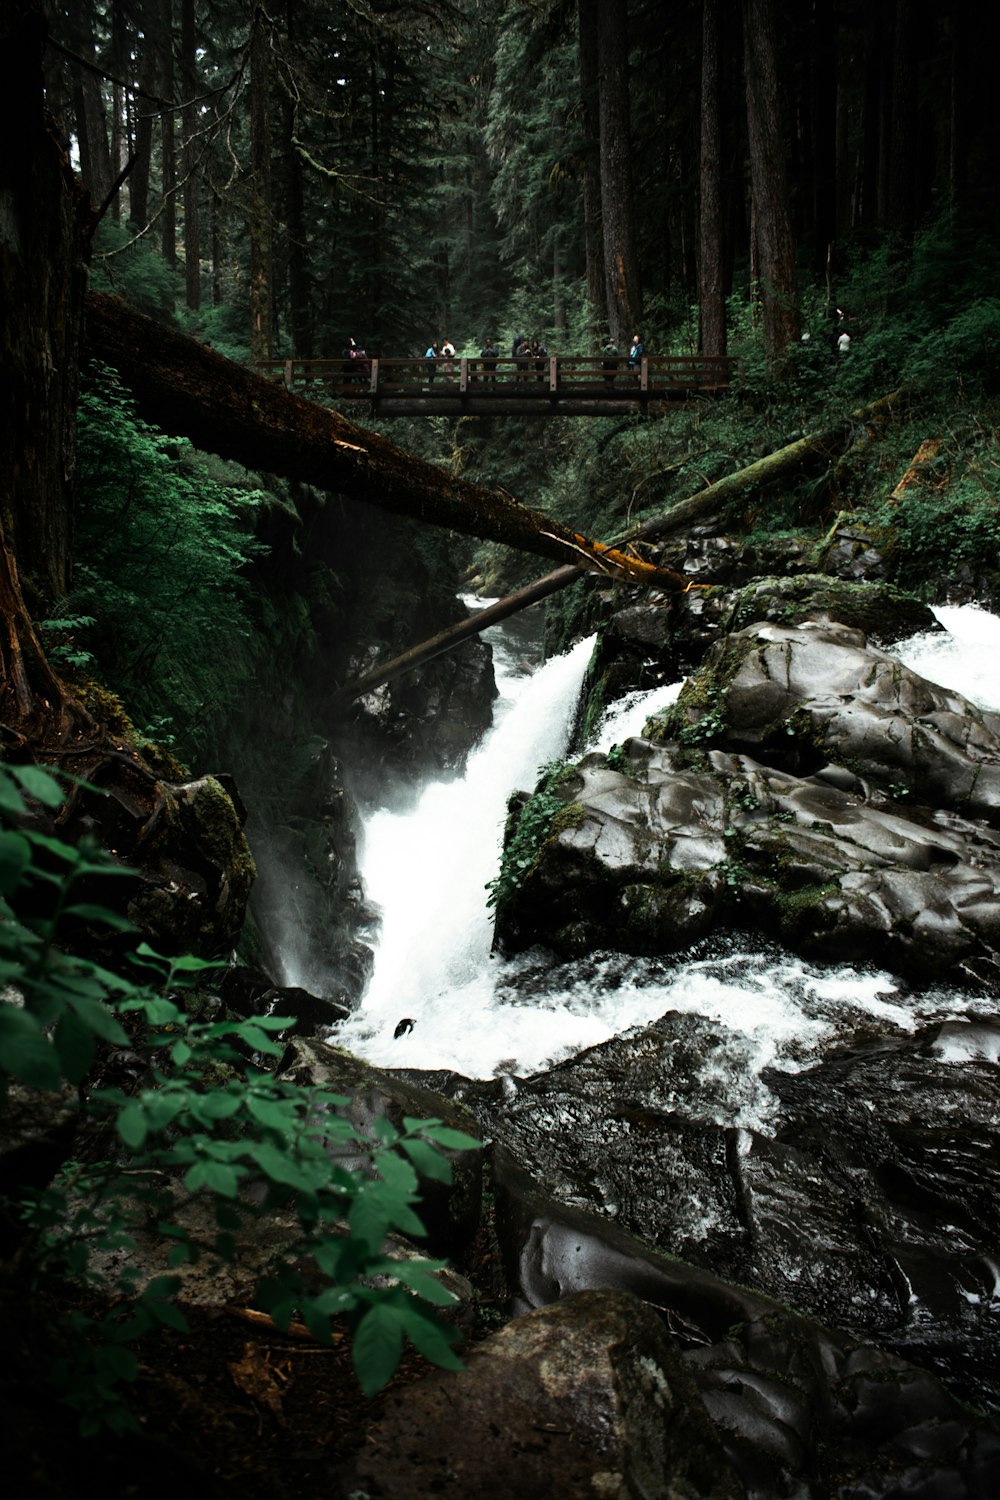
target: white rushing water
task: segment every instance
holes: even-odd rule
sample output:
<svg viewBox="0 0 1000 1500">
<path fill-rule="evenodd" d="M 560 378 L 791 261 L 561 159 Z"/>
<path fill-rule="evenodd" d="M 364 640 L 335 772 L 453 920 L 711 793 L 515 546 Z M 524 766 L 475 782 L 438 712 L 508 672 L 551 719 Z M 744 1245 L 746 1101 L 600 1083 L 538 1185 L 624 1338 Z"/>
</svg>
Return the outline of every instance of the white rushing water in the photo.
<svg viewBox="0 0 1000 1500">
<path fill-rule="evenodd" d="M 710 1065 L 731 1075 L 729 1090 L 708 1089 L 720 1124 L 762 1125 L 770 1098 L 758 1075 L 770 1062 L 792 1069 L 814 1060 L 818 1049 L 865 1026 L 904 1032 L 929 1021 L 991 1013 L 990 1004 L 942 994 L 904 995 L 886 974 L 814 965 L 775 950 L 751 951 L 731 940 L 720 942 L 711 955 L 687 961 L 638 959 L 608 954 L 565 966 L 536 951 L 509 961 L 491 955 L 492 924 L 485 887 L 497 872 L 507 798 L 513 790 L 534 788 L 540 764 L 564 755 L 592 642 L 587 641 L 528 676 L 518 674 L 500 629 L 492 633 L 500 692 L 493 728 L 470 758 L 464 778 L 428 785 L 416 807 L 404 815 L 378 811 L 366 822 L 362 872 L 368 898 L 382 910 L 382 927 L 372 982 L 360 1010 L 334 1033 L 337 1043 L 380 1065 L 452 1069 L 470 1077 L 529 1073 L 673 1010 L 700 1016 L 724 1026 L 728 1041 Z M 936 611 L 947 632 L 916 636 L 892 651 L 913 670 L 987 708 L 1000 709 L 1000 620 L 982 610 L 964 606 Z M 588 748 L 605 750 L 640 731 L 648 715 L 676 697 L 680 683 L 648 694 L 633 694 L 613 706 Z M 404 1016 L 414 1027 L 398 1038 L 393 1033 Z"/>
</svg>

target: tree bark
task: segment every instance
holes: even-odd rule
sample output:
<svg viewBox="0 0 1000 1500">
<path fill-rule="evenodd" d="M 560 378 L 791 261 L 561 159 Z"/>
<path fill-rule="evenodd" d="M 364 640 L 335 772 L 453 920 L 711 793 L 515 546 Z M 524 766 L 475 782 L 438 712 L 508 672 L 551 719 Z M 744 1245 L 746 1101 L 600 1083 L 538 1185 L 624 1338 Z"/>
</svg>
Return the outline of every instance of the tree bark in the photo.
<svg viewBox="0 0 1000 1500">
<path fill-rule="evenodd" d="M 599 54 L 597 30 L 598 0 L 578 0 L 579 47 L 583 137 L 582 202 L 587 294 L 594 325 L 591 331 L 596 343 L 599 332 L 606 322 L 606 296 L 601 212 L 599 154 L 600 128 L 599 99 Z"/>
<path fill-rule="evenodd" d="M 702 38 L 699 270 L 702 353 L 712 357 L 725 356 L 727 347 L 724 283 L 722 184 L 721 178 L 720 57 L 719 0 L 704 0 Z"/>
<path fill-rule="evenodd" d="M 686 587 L 687 579 L 589 540 L 500 491 L 475 486 L 401 450 L 379 435 L 359 428 L 338 413 L 300 397 L 230 361 L 211 348 L 131 310 L 116 298 L 92 292 L 88 297 L 85 348 L 90 355 L 113 366 L 134 393 L 141 415 L 166 431 L 189 437 L 195 445 L 265 472 L 279 473 L 328 490 L 339 491 L 378 507 L 565 563 L 569 562 L 616 578 L 666 589 Z"/>
<path fill-rule="evenodd" d="M 765 355 L 771 365 L 779 361 L 788 346 L 798 338 L 799 324 L 794 240 L 789 209 L 784 139 L 782 130 L 773 0 L 743 0 L 748 135 L 754 212 L 764 324 Z"/>
<path fill-rule="evenodd" d="M 261 9 L 254 16 L 250 54 L 251 92 L 251 199 L 249 216 L 250 266 L 251 357 L 255 360 L 269 359 L 271 351 L 272 297 L 271 271 L 272 259 L 271 233 L 270 128 L 270 68 L 269 64 L 270 42 L 267 19 Z"/>
<path fill-rule="evenodd" d="M 638 328 L 641 314 L 641 297 L 635 235 L 631 160 L 627 17 L 627 0 L 601 0 L 598 9 L 600 87 L 599 92 L 601 193 L 607 311 L 610 334 L 621 349 L 627 347 L 633 332 Z"/>
<path fill-rule="evenodd" d="M 161 173 L 163 204 L 161 219 L 161 255 L 172 270 L 176 265 L 176 137 L 175 116 L 172 109 L 166 107 L 161 114 Z M 173 0 L 160 0 L 162 24 L 162 84 L 164 97 L 168 100 L 172 99 L 175 82 L 173 20 Z"/>
<path fill-rule="evenodd" d="M 181 71 L 184 106 L 182 113 L 183 144 L 182 157 L 184 178 L 183 197 L 185 279 L 186 306 L 196 312 L 201 305 L 199 187 L 196 171 L 198 110 L 194 100 L 198 92 L 194 0 L 182 0 L 181 17 Z"/>
<path fill-rule="evenodd" d="M 86 274 L 84 247 L 92 216 L 88 199 L 74 178 L 66 156 L 42 112 L 42 23 L 25 5 L 1 11 L 0 55 L 11 60 L 0 95 L 0 132 L 7 146 L 0 156 L 0 347 L 3 351 L 3 378 L 0 382 L 0 442 L 5 458 L 0 468 L 0 520 L 7 544 L 17 556 L 21 585 L 32 610 L 66 592 L 70 575 L 71 496 L 79 342 Z"/>
</svg>

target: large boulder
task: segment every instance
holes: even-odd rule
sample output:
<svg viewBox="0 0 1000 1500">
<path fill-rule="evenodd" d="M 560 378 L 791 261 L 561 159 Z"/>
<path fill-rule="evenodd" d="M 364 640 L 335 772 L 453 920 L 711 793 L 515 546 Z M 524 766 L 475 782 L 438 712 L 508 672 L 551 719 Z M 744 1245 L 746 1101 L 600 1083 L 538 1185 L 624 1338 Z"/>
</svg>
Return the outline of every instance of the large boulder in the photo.
<svg viewBox="0 0 1000 1500">
<path fill-rule="evenodd" d="M 834 769 L 798 778 L 743 756 L 712 749 L 693 758 L 682 744 L 633 739 L 613 755 L 590 754 L 544 793 L 544 803 L 529 801 L 514 822 L 531 820 L 533 804 L 546 816 L 536 817 L 534 844 L 528 852 L 512 841 L 509 847 L 527 866 L 501 878 L 497 936 L 509 950 L 541 942 L 563 955 L 577 955 L 603 947 L 650 955 L 678 952 L 711 931 L 757 929 L 809 956 L 835 959 L 847 951 L 921 980 L 959 972 L 994 983 L 1000 944 L 1000 834 L 945 813 L 908 815 L 894 804 L 867 802 L 855 776 L 844 772 L 852 791 L 830 783 Z"/>
<path fill-rule="evenodd" d="M 648 1027 L 636 1028 L 508 1088 L 482 1084 L 468 1096 L 495 1148 L 499 1234 L 506 1245 L 509 1280 L 521 1304 L 533 1306 L 585 1285 L 613 1285 L 651 1296 L 641 1278 L 601 1280 L 619 1264 L 609 1252 L 623 1230 L 690 1264 L 680 1270 L 694 1300 L 672 1304 L 681 1326 L 699 1324 L 696 1267 L 748 1287 L 935 1371 L 963 1398 L 1000 1407 L 995 1353 L 1000 1313 L 994 1294 L 1000 1217 L 1000 1128 L 994 1103 L 999 1030 L 983 1021 L 954 1020 L 907 1037 L 872 1020 L 870 1040 L 834 1047 L 825 1059 L 797 1073 L 775 1066 L 757 1074 L 751 1037 L 698 1015 L 669 1012 Z M 590 1239 L 566 1238 L 557 1252 L 545 1218 L 583 1209 L 592 1213 Z M 734 1291 L 716 1316 L 722 1329 L 733 1320 Z M 518 1172 L 545 1186 L 543 1213 L 539 1190 L 526 1191 Z"/>
<path fill-rule="evenodd" d="M 406 1118 L 438 1119 L 448 1126 L 474 1136 L 479 1134 L 474 1115 L 463 1105 L 422 1084 L 399 1077 L 368 1064 L 354 1055 L 315 1040 L 296 1039 L 291 1042 L 279 1070 L 286 1081 L 339 1094 L 349 1100 L 342 1112 L 363 1139 L 371 1137 L 373 1123 L 384 1116 L 400 1130 Z M 452 1182 L 444 1183 L 421 1174 L 419 1215 L 427 1231 L 427 1245 L 434 1253 L 460 1259 L 467 1256 L 480 1224 L 482 1197 L 482 1171 L 480 1153 L 474 1150 L 455 1151 L 444 1151 L 452 1166 Z M 345 1147 L 338 1156 L 350 1169 L 360 1166 L 363 1159 Z"/>
<path fill-rule="evenodd" d="M 676 1342 L 744 1495 L 798 1497 L 802 1500 L 897 1500 L 913 1495 L 940 1500 L 990 1500 L 1000 1487 L 1000 1433 L 994 1420 L 958 1403 L 932 1374 L 855 1336 L 834 1333 L 781 1303 L 664 1254 L 600 1215 L 583 1212 L 556 1200 L 535 1175 L 528 1176 L 505 1152 L 496 1152 L 497 1225 L 512 1290 L 524 1309 L 577 1303 L 581 1293 L 595 1288 L 642 1298 L 650 1320 L 658 1314 Z M 690 1430 L 683 1407 L 666 1414 L 678 1426 L 682 1444 Z M 731 1483 L 725 1464 L 715 1470 L 723 1487 Z M 675 1494 L 665 1474 L 657 1496 Z M 688 1400 L 686 1385 L 673 1386 L 682 1404 Z"/>
<path fill-rule="evenodd" d="M 1000 718 L 922 679 L 849 627 L 825 619 L 788 626 L 760 622 L 722 638 L 672 707 L 650 719 L 643 737 L 552 774 L 533 797 L 513 807 L 497 898 L 497 938 L 508 949 L 542 942 L 569 956 L 605 946 L 641 953 L 673 953 L 719 927 L 760 929 L 808 955 L 835 958 L 849 951 L 922 979 L 962 972 L 995 984 L 1000 943 Z"/>
<path fill-rule="evenodd" d="M 638 1298 L 622 1292 L 584 1291 L 516 1319 L 470 1353 L 462 1373 L 436 1376 L 390 1397 L 385 1413 L 369 1432 L 353 1478 L 359 1492 L 394 1500 L 429 1500 L 433 1497 L 486 1500 L 661 1500 L 735 1500 L 748 1494 L 735 1475 L 721 1437 L 705 1418 L 696 1383 L 662 1324 Z"/>
<path fill-rule="evenodd" d="M 892 795 L 1000 823 L 1000 715 L 979 710 L 961 695 L 936 687 L 866 640 L 864 633 L 822 618 L 789 627 L 763 623 L 732 633 L 709 654 L 700 672 L 684 688 L 677 703 L 651 726 L 652 738 L 743 750 L 783 769 L 807 774 L 831 763 L 852 772 L 858 785 L 870 781 Z"/>
</svg>

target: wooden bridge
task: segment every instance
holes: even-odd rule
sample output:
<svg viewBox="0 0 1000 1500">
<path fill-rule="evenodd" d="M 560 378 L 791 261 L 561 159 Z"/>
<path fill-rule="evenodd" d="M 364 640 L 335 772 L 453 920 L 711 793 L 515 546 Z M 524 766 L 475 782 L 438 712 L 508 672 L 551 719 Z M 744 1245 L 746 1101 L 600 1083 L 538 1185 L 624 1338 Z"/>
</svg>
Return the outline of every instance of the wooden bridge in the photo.
<svg viewBox="0 0 1000 1500">
<path fill-rule="evenodd" d="M 644 356 L 638 366 L 630 369 L 626 356 L 586 358 L 549 355 L 542 357 L 423 359 L 292 359 L 257 363 L 259 372 L 299 393 L 337 404 L 362 405 L 382 417 L 425 415 L 610 416 L 629 411 L 661 412 L 695 398 L 713 397 L 729 389 L 736 377 L 736 360 L 727 357 L 679 356 Z"/>
</svg>

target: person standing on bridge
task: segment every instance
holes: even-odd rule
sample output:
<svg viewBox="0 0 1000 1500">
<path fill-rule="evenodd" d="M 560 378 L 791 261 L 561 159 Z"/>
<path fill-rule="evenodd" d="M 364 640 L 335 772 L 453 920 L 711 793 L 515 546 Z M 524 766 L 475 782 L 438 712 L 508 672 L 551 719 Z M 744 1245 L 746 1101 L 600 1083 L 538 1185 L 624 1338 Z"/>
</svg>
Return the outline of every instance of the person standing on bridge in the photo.
<svg viewBox="0 0 1000 1500">
<path fill-rule="evenodd" d="M 437 344 L 432 342 L 425 352 L 424 359 L 426 376 L 429 383 L 433 383 L 436 371 L 436 363 L 438 355 L 438 349 Z"/>
<path fill-rule="evenodd" d="M 441 346 L 442 371 L 443 375 L 447 378 L 452 376 L 454 372 L 453 362 L 456 354 L 455 348 L 450 339 L 446 336 Z"/>
<path fill-rule="evenodd" d="M 638 376 L 641 372 L 641 364 L 645 351 L 643 342 L 639 333 L 634 333 L 628 355 L 628 367 L 630 372 Z"/>
<path fill-rule="evenodd" d="M 605 372 L 605 382 L 610 386 L 614 381 L 616 371 L 618 367 L 619 353 L 618 348 L 613 338 L 609 337 L 602 349 L 602 366 Z"/>
<path fill-rule="evenodd" d="M 487 335 L 480 352 L 483 363 L 484 383 L 496 384 L 496 376 L 497 360 L 499 356 L 499 350 L 492 336 Z"/>
</svg>

